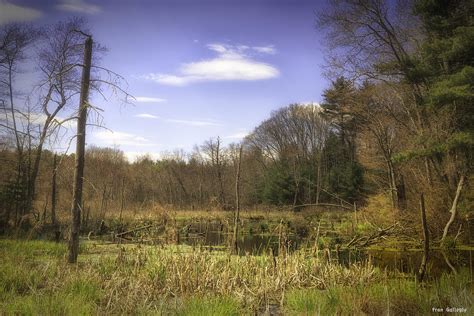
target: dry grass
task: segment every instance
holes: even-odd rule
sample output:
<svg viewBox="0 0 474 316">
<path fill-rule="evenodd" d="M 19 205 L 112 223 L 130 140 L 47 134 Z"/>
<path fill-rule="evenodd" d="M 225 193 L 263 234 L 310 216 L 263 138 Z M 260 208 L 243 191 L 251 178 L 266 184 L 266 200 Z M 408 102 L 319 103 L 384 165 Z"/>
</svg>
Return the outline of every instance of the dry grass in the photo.
<svg viewBox="0 0 474 316">
<path fill-rule="evenodd" d="M 241 257 L 222 253 L 211 253 L 180 246 L 150 247 L 103 245 L 88 244 L 83 250 L 78 264 L 74 267 L 65 263 L 65 247 L 50 243 L 33 241 L 25 242 L 0 240 L 0 253 L 5 260 L 0 264 L 0 291 L 0 309 L 21 314 L 36 309 L 37 313 L 50 313 L 71 314 L 79 302 L 84 313 L 133 313 L 140 311 L 147 313 L 155 312 L 175 314 L 188 309 L 187 304 L 196 304 L 193 298 L 205 298 L 215 303 L 216 307 L 232 310 L 236 306 L 250 313 L 262 307 L 283 302 L 285 292 L 290 289 L 305 288 L 326 289 L 337 284 L 352 286 L 373 283 L 379 276 L 371 266 L 355 265 L 349 268 L 321 262 L 300 252 L 291 255 L 276 257 L 270 255 Z M 229 298 L 222 301 L 215 301 L 216 297 Z M 60 304 L 56 308 L 46 302 Z"/>
<path fill-rule="evenodd" d="M 181 221 L 186 220 L 193 220 L 197 219 L 204 220 L 232 220 L 233 216 L 233 211 L 228 211 L 216 208 L 203 209 L 179 208 L 171 206 L 155 204 L 150 205 L 136 206 L 124 209 L 122 213 L 122 221 L 125 223 L 151 221 L 156 222 L 164 219 Z M 281 210 L 264 206 L 261 207 L 241 210 L 240 214 L 241 220 L 262 220 L 278 222 L 281 220 L 286 221 L 293 219 L 301 219 L 308 215 L 304 212 L 296 213 L 287 209 Z M 89 220 L 95 221 L 103 219 L 107 222 L 118 221 L 120 217 L 120 209 L 116 207 L 114 208 L 109 208 L 104 214 L 100 214 L 99 210 L 93 209 L 89 210 Z M 59 222 L 67 225 L 70 220 L 70 213 L 67 209 L 58 211 L 57 217 Z"/>
<path fill-rule="evenodd" d="M 419 285 L 412 279 L 396 279 L 366 264 L 359 264 L 348 267 L 317 260 L 301 251 L 276 257 L 269 255 L 239 257 L 221 252 L 202 251 L 184 246 L 165 246 L 161 247 L 83 243 L 78 265 L 66 265 L 66 245 L 40 241 L 26 241 L 0 240 L 0 309 L 3 314 L 52 315 L 127 314 L 229 315 L 251 314 L 275 306 L 287 314 L 315 314 L 326 315 L 337 314 L 400 315 L 407 314 L 414 315 L 426 313 L 430 306 L 456 306 L 471 309 L 474 303 L 472 283 L 468 274 L 463 273 L 453 276 L 444 276 L 433 284 Z"/>
</svg>

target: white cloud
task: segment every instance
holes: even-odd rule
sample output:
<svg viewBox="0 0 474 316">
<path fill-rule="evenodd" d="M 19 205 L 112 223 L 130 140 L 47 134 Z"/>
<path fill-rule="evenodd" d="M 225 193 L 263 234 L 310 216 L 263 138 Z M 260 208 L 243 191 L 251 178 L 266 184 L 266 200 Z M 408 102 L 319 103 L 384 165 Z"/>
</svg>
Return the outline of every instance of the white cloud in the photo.
<svg viewBox="0 0 474 316">
<path fill-rule="evenodd" d="M 246 137 L 250 133 L 247 131 L 242 131 L 224 137 L 224 139 L 242 139 Z"/>
<path fill-rule="evenodd" d="M 143 79 L 145 79 L 157 82 L 162 84 L 180 86 L 185 85 L 191 81 L 189 77 L 182 77 L 173 75 L 161 74 L 150 73 L 150 74 L 142 76 Z"/>
<path fill-rule="evenodd" d="M 211 50 L 215 51 L 219 53 L 223 53 L 227 51 L 226 46 L 222 44 L 215 43 L 213 44 L 208 44 L 207 47 Z"/>
<path fill-rule="evenodd" d="M 65 11 L 88 14 L 95 14 L 101 12 L 101 8 L 99 6 L 85 2 L 84 0 L 63 0 L 55 7 L 58 9 L 64 11 Z"/>
<path fill-rule="evenodd" d="M 41 11 L 31 8 L 21 6 L 10 3 L 6 1 L 0 0 L 0 25 L 1 25 L 13 22 L 25 22 L 34 20 L 42 16 L 42 12 Z"/>
<path fill-rule="evenodd" d="M 154 97 L 151 97 L 139 96 L 135 98 L 136 103 L 137 102 L 144 103 L 155 103 L 166 102 L 166 99 Z"/>
<path fill-rule="evenodd" d="M 274 47 L 260 47 L 256 48 L 243 45 L 236 46 L 217 43 L 207 44 L 207 48 L 219 55 L 215 58 L 188 63 L 183 64 L 179 69 L 177 74 L 152 73 L 142 76 L 142 78 L 162 84 L 178 86 L 183 86 L 191 83 L 211 81 L 254 81 L 275 78 L 279 76 L 279 70 L 272 65 L 263 62 L 257 61 L 250 56 L 253 51 L 269 53 L 270 51 L 275 52 Z"/>
<path fill-rule="evenodd" d="M 151 115 L 153 114 L 141 113 L 143 114 L 138 114 L 134 116 L 140 118 L 153 119 L 158 119 L 159 117 L 160 116 Z"/>
<path fill-rule="evenodd" d="M 269 45 L 267 46 L 256 46 L 252 47 L 252 49 L 260 53 L 267 54 L 272 54 L 270 55 L 276 54 L 276 50 L 273 45 Z"/>
<path fill-rule="evenodd" d="M 116 132 L 118 131 L 113 132 L 108 130 L 104 130 L 93 133 L 93 140 L 98 143 L 102 145 L 119 145 L 142 146 L 156 146 L 156 144 L 152 143 L 147 139 L 143 137 L 134 134 L 122 132 Z"/>
<path fill-rule="evenodd" d="M 221 126 L 223 125 L 219 123 L 214 121 L 208 120 L 191 120 L 173 119 L 166 119 L 166 122 L 174 123 L 192 126 Z"/>
<path fill-rule="evenodd" d="M 144 157 L 149 157 L 153 160 L 157 160 L 161 158 L 161 153 L 157 152 L 136 151 L 125 151 L 124 153 L 129 162 L 134 162 L 138 160 L 139 158 Z"/>
</svg>

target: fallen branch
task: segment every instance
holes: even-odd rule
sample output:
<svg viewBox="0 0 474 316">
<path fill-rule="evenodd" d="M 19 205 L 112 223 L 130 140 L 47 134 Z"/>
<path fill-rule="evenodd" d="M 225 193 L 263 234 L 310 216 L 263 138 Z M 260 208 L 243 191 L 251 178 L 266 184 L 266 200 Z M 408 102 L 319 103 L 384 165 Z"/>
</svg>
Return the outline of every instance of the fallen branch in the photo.
<svg viewBox="0 0 474 316">
<path fill-rule="evenodd" d="M 353 246 L 364 247 L 374 244 L 378 242 L 382 239 L 386 239 L 386 237 L 393 233 L 393 230 L 398 226 L 398 222 L 386 228 L 378 228 L 378 230 L 374 233 L 369 236 L 354 237 L 346 246 L 349 247 Z"/>
<path fill-rule="evenodd" d="M 127 231 L 120 233 L 115 235 L 115 237 L 120 237 L 125 235 L 131 233 L 146 229 L 154 226 L 152 225 L 149 225 L 145 226 L 137 228 Z"/>
</svg>

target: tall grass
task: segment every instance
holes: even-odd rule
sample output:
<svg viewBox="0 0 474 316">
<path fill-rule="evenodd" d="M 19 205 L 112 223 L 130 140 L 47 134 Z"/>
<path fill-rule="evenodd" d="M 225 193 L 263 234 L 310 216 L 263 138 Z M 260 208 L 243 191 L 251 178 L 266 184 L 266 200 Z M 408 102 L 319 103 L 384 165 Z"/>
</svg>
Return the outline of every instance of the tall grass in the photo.
<svg viewBox="0 0 474 316">
<path fill-rule="evenodd" d="M 122 245 L 95 245 L 90 243 L 83 247 L 79 263 L 75 265 L 66 265 L 64 245 L 38 241 L 22 241 L 0 240 L 0 310 L 6 314 L 84 315 L 91 314 L 137 314 L 224 315 L 250 314 L 269 306 L 280 306 L 287 314 L 372 314 L 401 313 L 400 306 L 416 314 L 424 311 L 430 306 L 449 304 L 453 306 L 470 307 L 474 304 L 471 286 L 465 273 L 454 276 L 444 276 L 435 283 L 423 287 L 410 280 L 392 280 L 384 273 L 368 265 L 360 264 L 346 267 L 321 261 L 300 251 L 276 257 L 266 254 L 259 256 L 236 256 L 224 253 L 194 250 L 190 247 L 176 246 L 157 247 Z"/>
</svg>

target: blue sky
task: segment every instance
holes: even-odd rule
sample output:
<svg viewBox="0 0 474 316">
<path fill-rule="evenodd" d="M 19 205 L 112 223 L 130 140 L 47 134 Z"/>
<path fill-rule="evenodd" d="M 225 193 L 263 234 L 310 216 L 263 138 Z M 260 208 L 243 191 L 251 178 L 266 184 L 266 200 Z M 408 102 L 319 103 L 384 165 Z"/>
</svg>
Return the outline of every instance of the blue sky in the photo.
<svg viewBox="0 0 474 316">
<path fill-rule="evenodd" d="M 102 146 L 118 146 L 131 159 L 146 152 L 156 157 L 160 152 L 181 149 L 188 151 L 211 137 L 220 136 L 225 143 L 237 142 L 275 110 L 291 103 L 320 102 L 322 90 L 328 86 L 328 81 L 322 77 L 322 58 L 321 37 L 315 26 L 315 13 L 321 6 L 318 1 L 290 0 L 193 1 L 189 0 L 147 1 L 116 0 L 104 1 L 83 0 L 29 1 L 0 0 L 0 24 L 13 21 L 29 21 L 40 24 L 49 23 L 71 16 L 85 16 L 95 39 L 110 50 L 102 61 L 102 65 L 126 77 L 129 92 L 137 98 L 133 105 L 122 106 L 119 101 L 112 99 L 107 102 L 96 96 L 90 101 L 104 109 L 104 124 L 110 130 L 89 128 L 87 143 Z"/>
</svg>

